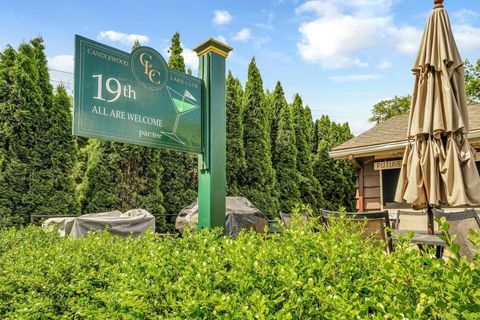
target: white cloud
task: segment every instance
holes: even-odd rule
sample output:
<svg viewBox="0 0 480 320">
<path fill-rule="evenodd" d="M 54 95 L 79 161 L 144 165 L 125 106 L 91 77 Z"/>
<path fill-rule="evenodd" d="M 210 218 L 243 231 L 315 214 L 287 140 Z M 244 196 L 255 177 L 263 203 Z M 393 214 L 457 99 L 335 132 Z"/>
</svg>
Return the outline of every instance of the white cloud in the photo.
<svg viewBox="0 0 480 320">
<path fill-rule="evenodd" d="M 73 85 L 74 59 L 73 55 L 56 55 L 58 56 L 49 57 L 47 58 L 50 77 L 53 86 L 57 87 L 56 86 L 62 83 L 69 93 L 72 93 L 73 89 Z"/>
<path fill-rule="evenodd" d="M 233 18 L 233 17 L 228 11 L 224 10 L 215 10 L 214 13 L 214 18 L 213 16 L 212 22 L 213 24 L 218 26 L 227 24 L 231 22 Z"/>
<path fill-rule="evenodd" d="M 184 58 L 186 69 L 190 68 L 192 71 L 195 76 L 197 69 L 198 71 L 199 60 L 197 54 L 197 53 L 192 50 L 187 48 L 183 48 L 183 50 L 182 54 Z"/>
<path fill-rule="evenodd" d="M 199 64 L 199 60 L 197 54 L 197 53 L 190 49 L 184 47 L 183 43 L 181 43 L 181 46 L 183 50 L 182 55 L 183 56 L 186 69 L 187 71 L 189 68 L 192 70 L 192 74 L 195 75 L 198 69 Z M 169 52 L 169 48 L 167 45 L 162 51 L 162 53 L 166 60 L 168 61 L 170 56 Z"/>
<path fill-rule="evenodd" d="M 475 21 L 480 17 L 480 13 L 472 10 L 464 8 L 459 10 L 452 13 L 453 20 L 457 23 L 463 24 L 465 23 L 469 23 Z"/>
<path fill-rule="evenodd" d="M 107 39 L 113 42 L 118 42 L 125 45 L 133 45 L 133 44 L 137 39 L 143 45 L 149 41 L 149 37 L 145 35 L 133 34 L 127 34 L 110 30 L 106 31 L 101 31 L 98 37 L 100 40 L 103 39 Z"/>
<path fill-rule="evenodd" d="M 461 54 L 463 52 L 467 53 L 478 54 L 480 50 L 480 28 L 472 27 L 474 26 L 463 24 L 465 25 L 456 25 L 452 26 L 452 28 L 457 45 Z"/>
<path fill-rule="evenodd" d="M 375 80 L 381 78 L 381 74 L 352 74 L 352 75 L 332 76 L 328 78 L 336 82 L 342 82 L 363 81 L 368 81 Z"/>
<path fill-rule="evenodd" d="M 390 68 L 394 65 L 393 64 L 391 61 L 385 60 L 383 61 L 382 61 L 376 66 L 381 70 L 385 70 Z"/>
<path fill-rule="evenodd" d="M 334 0 L 328 1 L 309 1 L 296 9 L 296 14 L 311 13 L 315 13 L 315 19 L 302 23 L 299 29 L 302 39 L 297 43 L 297 47 L 302 58 L 309 62 L 315 63 L 319 63 L 325 68 L 343 68 L 357 66 L 365 66 L 365 62 L 361 61 L 360 54 L 363 50 L 375 47 L 381 45 L 382 39 L 382 35 L 387 27 L 392 24 L 392 17 L 387 15 L 383 16 L 376 16 L 372 17 L 371 13 L 360 11 L 352 13 L 343 13 L 344 8 L 340 5 L 340 1 Z M 348 2 L 348 6 L 360 5 L 360 3 L 366 2 L 366 0 L 353 0 Z M 376 0 L 372 2 L 379 2 Z"/>
<path fill-rule="evenodd" d="M 236 33 L 233 38 L 234 41 L 247 42 L 252 36 L 251 30 L 247 28 L 243 28 L 243 29 Z"/>
<path fill-rule="evenodd" d="M 216 37 L 216 41 L 217 40 L 225 44 L 228 44 L 226 39 L 223 35 L 219 35 Z"/>
<path fill-rule="evenodd" d="M 414 54 L 418 51 L 422 36 L 423 31 L 417 28 L 409 26 L 398 28 L 393 26 L 388 29 L 388 34 L 394 43 L 395 49 L 400 53 L 409 55 Z"/>
<path fill-rule="evenodd" d="M 48 68 L 50 69 L 54 69 L 59 71 L 73 73 L 74 69 L 74 59 L 73 55 L 58 55 L 56 56 L 47 58 L 48 62 Z"/>
</svg>

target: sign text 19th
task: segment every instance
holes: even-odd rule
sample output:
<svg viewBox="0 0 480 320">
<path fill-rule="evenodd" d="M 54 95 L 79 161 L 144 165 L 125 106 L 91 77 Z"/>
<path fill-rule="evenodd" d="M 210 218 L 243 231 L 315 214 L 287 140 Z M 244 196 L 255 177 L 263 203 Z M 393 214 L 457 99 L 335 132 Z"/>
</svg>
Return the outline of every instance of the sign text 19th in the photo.
<svg viewBox="0 0 480 320">
<path fill-rule="evenodd" d="M 124 98 L 136 100 L 136 92 L 133 90 L 131 85 L 122 85 L 118 79 L 111 77 L 104 82 L 102 74 L 95 74 L 97 75 L 92 75 L 93 79 L 97 79 L 97 94 L 94 99 L 100 100 L 108 102 L 114 102 L 119 99 L 123 95 Z M 108 94 L 107 96 L 104 96 L 104 86 Z"/>
</svg>

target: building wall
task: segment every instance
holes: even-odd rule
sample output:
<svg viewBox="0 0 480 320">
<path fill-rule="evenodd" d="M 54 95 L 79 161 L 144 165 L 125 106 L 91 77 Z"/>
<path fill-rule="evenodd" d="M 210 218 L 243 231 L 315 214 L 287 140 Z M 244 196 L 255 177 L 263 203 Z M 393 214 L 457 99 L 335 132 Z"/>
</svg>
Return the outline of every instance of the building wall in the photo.
<svg viewBox="0 0 480 320">
<path fill-rule="evenodd" d="M 363 198 L 364 206 L 363 211 L 376 211 L 381 210 L 381 203 L 380 180 L 380 172 L 374 170 L 374 158 L 372 157 L 361 159 L 363 164 L 363 180 L 364 184 L 363 193 Z M 357 210 L 361 211 L 359 198 L 360 196 L 360 176 L 357 175 Z"/>
</svg>

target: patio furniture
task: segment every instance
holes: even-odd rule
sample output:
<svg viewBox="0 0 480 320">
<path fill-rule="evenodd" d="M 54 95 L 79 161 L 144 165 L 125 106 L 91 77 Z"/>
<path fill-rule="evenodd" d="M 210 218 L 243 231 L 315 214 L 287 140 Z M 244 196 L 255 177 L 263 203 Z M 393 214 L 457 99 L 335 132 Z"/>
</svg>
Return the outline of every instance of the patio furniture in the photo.
<svg viewBox="0 0 480 320">
<path fill-rule="evenodd" d="M 280 212 L 280 218 L 283 224 L 287 227 L 291 226 L 292 222 L 292 218 L 291 214 Z M 303 221 L 305 225 L 308 224 L 309 220 L 309 217 L 307 213 L 306 213 L 303 212 L 298 214 L 303 218 Z"/>
<path fill-rule="evenodd" d="M 428 218 L 427 213 L 421 212 L 403 211 L 401 210 L 397 212 L 397 220 L 395 226 L 396 233 L 397 232 L 403 233 L 412 231 L 416 234 L 428 234 Z M 435 221 L 434 226 L 435 233 L 439 235 L 438 225 Z"/>
<path fill-rule="evenodd" d="M 459 256 L 465 256 L 471 262 L 473 257 L 476 253 L 476 249 L 472 243 L 468 240 L 469 234 L 469 230 L 472 229 L 478 233 L 480 233 L 480 219 L 478 215 L 474 209 L 468 209 L 468 210 L 457 212 L 441 212 L 437 210 L 434 210 L 434 216 L 437 218 L 445 217 L 447 222 L 450 226 L 449 231 L 448 231 L 450 235 L 456 235 L 455 243 L 457 243 L 460 247 Z"/>
<path fill-rule="evenodd" d="M 429 234 L 427 213 L 421 212 L 403 211 L 401 210 L 397 212 L 397 220 L 395 230 L 395 234 L 393 238 L 394 242 L 396 242 L 399 234 L 406 235 L 409 231 L 414 233 L 411 242 L 417 245 L 420 250 L 424 250 L 424 246 L 430 247 L 435 246 L 436 250 L 436 257 L 441 258 L 443 254 L 443 249 L 446 245 L 446 243 L 438 237 L 441 233 L 438 229 L 438 224 L 434 221 L 434 234 Z"/>
<path fill-rule="evenodd" d="M 375 239 L 384 241 L 387 245 L 387 252 L 393 252 L 393 246 L 390 231 L 390 223 L 389 214 L 387 210 L 384 211 L 382 211 L 359 213 L 353 213 L 351 212 L 345 213 L 345 220 L 351 221 L 355 223 L 365 224 L 363 236 L 365 238 Z M 328 227 L 330 219 L 339 219 L 342 215 L 342 213 L 333 211 L 323 210 L 321 212 L 324 224 Z"/>
</svg>

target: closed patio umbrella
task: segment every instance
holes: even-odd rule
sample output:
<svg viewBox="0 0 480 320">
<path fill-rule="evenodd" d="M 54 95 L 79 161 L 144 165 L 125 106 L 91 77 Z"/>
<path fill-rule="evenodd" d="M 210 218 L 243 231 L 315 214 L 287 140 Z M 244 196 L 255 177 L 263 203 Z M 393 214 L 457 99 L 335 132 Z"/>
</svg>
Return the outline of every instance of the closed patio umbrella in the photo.
<svg viewBox="0 0 480 320">
<path fill-rule="evenodd" d="M 456 45 L 447 13 L 443 6 L 443 0 L 434 0 L 435 6 L 427 21 L 419 51 L 412 71 L 415 77 L 415 83 L 409 117 L 408 134 L 408 142 L 404 156 L 399 180 L 394 201 L 411 203 L 415 209 L 427 208 L 429 232 L 433 233 L 433 220 L 432 207 L 439 207 L 443 205 L 455 207 L 480 205 L 480 178 L 474 161 L 474 151 L 468 141 L 469 124 L 465 88 L 463 63 Z"/>
</svg>

